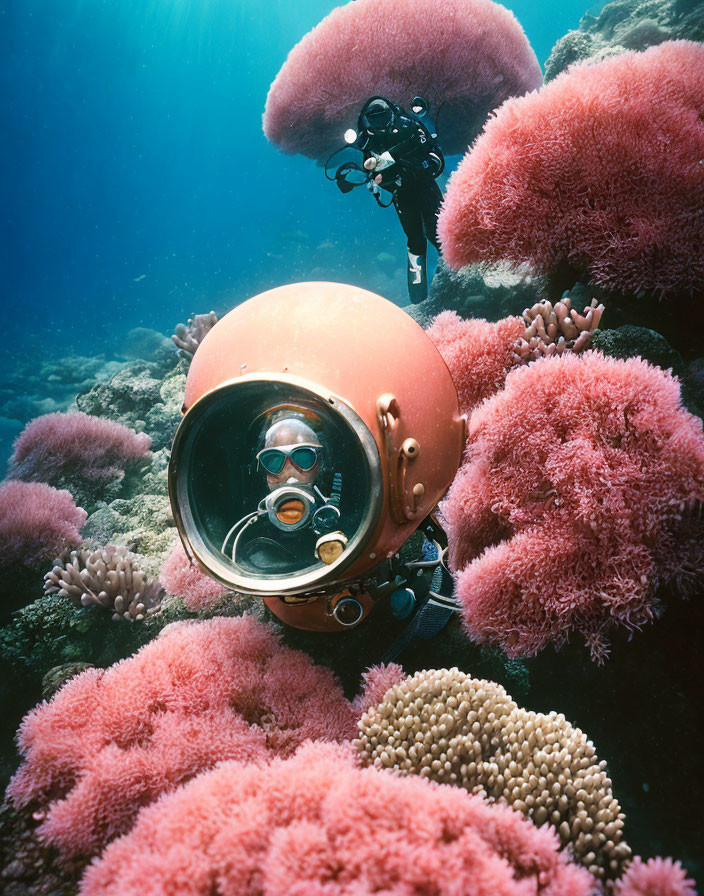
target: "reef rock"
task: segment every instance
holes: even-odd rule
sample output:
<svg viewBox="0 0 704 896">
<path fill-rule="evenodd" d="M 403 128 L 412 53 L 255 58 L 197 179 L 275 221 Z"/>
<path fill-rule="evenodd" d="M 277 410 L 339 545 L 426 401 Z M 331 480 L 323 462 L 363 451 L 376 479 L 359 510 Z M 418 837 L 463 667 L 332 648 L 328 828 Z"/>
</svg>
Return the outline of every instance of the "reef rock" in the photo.
<svg viewBox="0 0 704 896">
<path fill-rule="evenodd" d="M 640 51 L 668 40 L 683 39 L 704 41 L 704 4 L 700 0 L 617 0 L 612 3 L 606 4 L 597 16 L 585 14 L 581 20 L 578 29 L 570 31 L 555 44 L 545 65 L 545 82 L 550 81 L 572 64 L 589 59 L 596 61 L 629 49 Z"/>
<path fill-rule="evenodd" d="M 123 345 L 122 354 L 126 357 L 162 364 L 167 367 L 173 367 L 177 359 L 176 352 L 172 343 L 168 338 L 158 331 L 144 327 L 135 327 L 128 332 Z"/>
<path fill-rule="evenodd" d="M 171 516 L 167 481 L 168 453 L 165 448 L 155 453 L 148 469 L 125 484 L 126 496 L 99 505 L 88 518 L 82 530 L 83 537 L 104 545 L 111 541 L 122 545 L 141 556 L 141 565 L 149 574 L 156 575 L 174 540 L 173 522 Z"/>
<path fill-rule="evenodd" d="M 673 369 L 675 373 L 679 373 L 683 365 L 682 356 L 674 349 L 670 345 L 664 337 L 656 331 L 643 327 L 626 325 L 613 329 L 598 331 L 592 338 L 592 347 L 598 349 L 611 357 L 623 359 L 638 356 L 664 369 Z"/>
<path fill-rule="evenodd" d="M 161 381 L 155 375 L 150 365 L 145 362 L 137 362 L 120 371 L 106 383 L 101 383 L 77 395 L 76 404 L 78 409 L 94 416 L 102 416 L 122 423 L 138 431 L 144 430 L 144 418 L 149 411 L 160 399 L 160 389 Z"/>
<path fill-rule="evenodd" d="M 48 700 L 69 680 L 89 668 L 93 668 L 91 664 L 80 662 L 71 662 L 62 664 L 52 668 L 42 677 L 42 699 Z"/>
<path fill-rule="evenodd" d="M 37 352 L 10 355 L 0 373 L 0 466 L 12 452 L 12 443 L 25 424 L 37 416 L 69 409 L 79 391 L 90 389 L 97 383 L 107 381 L 125 366 L 125 361 L 107 360 L 105 354 L 89 357 L 78 355 L 59 355 L 43 360 L 39 346 Z"/>
<path fill-rule="evenodd" d="M 176 366 L 164 376 L 158 364 L 136 361 L 121 370 L 106 383 L 99 383 L 76 397 L 76 406 L 86 413 L 111 419 L 129 426 L 137 432 L 146 432 L 151 436 L 153 449 L 157 450 L 170 444 L 180 419 L 180 412 L 185 386 L 185 374 L 181 366 Z"/>
<path fill-rule="evenodd" d="M 473 264 L 460 270 L 453 270 L 440 260 L 431 285 L 428 298 L 419 304 L 407 306 L 405 310 L 423 326 L 427 327 L 440 312 L 447 310 L 456 311 L 462 318 L 483 318 L 489 321 L 497 321 L 507 316 L 521 315 L 525 308 L 533 306 L 535 302 L 545 297 L 545 285 L 540 278 L 513 273 L 498 266 L 482 268 Z"/>
</svg>

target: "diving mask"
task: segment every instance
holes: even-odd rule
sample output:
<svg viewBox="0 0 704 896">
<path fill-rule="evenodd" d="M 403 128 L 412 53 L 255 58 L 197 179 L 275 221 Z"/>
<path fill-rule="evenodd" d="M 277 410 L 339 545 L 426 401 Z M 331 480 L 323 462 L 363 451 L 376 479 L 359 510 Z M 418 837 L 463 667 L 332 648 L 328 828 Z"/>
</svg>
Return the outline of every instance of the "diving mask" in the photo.
<svg viewBox="0 0 704 896">
<path fill-rule="evenodd" d="M 296 443 L 297 444 L 265 448 L 258 452 L 256 456 L 257 461 L 266 472 L 278 476 L 282 471 L 288 458 L 300 472 L 309 472 L 319 460 L 321 446 L 316 444 Z"/>
</svg>

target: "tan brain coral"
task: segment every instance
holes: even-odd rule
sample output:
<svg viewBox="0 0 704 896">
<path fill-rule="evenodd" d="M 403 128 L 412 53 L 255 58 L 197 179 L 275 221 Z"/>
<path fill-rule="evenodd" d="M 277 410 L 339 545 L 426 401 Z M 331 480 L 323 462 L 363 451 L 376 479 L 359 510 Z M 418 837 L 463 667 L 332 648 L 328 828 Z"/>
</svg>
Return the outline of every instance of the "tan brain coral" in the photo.
<svg viewBox="0 0 704 896">
<path fill-rule="evenodd" d="M 474 679 L 455 669 L 420 672 L 387 691 L 382 701 L 364 714 L 359 723 L 359 739 L 355 742 L 364 763 L 455 785 L 493 801 L 507 803 L 537 824 L 550 823 L 577 859 L 597 878 L 607 881 L 618 877 L 632 852 L 623 839 L 623 814 L 612 792 L 605 762 L 598 760 L 592 743 L 560 713 L 539 714 L 519 707 L 498 683 Z"/>
</svg>

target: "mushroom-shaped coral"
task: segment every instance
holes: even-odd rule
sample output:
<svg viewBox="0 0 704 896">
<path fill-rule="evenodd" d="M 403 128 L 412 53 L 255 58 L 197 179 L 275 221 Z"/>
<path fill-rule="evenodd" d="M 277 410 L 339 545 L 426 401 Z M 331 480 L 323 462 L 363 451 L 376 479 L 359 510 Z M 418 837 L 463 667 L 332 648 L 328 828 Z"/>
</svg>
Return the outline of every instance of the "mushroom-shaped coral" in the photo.
<svg viewBox="0 0 704 896">
<path fill-rule="evenodd" d="M 605 770 L 606 763 L 597 759 L 593 744 L 560 713 L 535 713 L 518 707 L 502 687 L 494 682 L 474 679 L 454 668 L 420 672 L 391 688 L 379 703 L 361 716 L 357 744 L 362 760 L 380 769 L 387 768 L 459 786 L 490 801 L 508 804 L 538 825 L 549 823 L 578 860 L 599 880 L 614 879 L 632 853 L 622 838 L 624 819 Z"/>
<path fill-rule="evenodd" d="M 355 128 L 364 101 L 378 94 L 406 108 L 416 94 L 422 96 L 439 116 L 438 131 L 442 148 L 449 153 L 462 153 L 483 125 L 489 113 L 509 97 L 537 88 L 542 82 L 540 66 L 519 23 L 508 9 L 490 0 L 356 0 L 336 8 L 293 48 L 268 93 L 263 123 L 266 136 L 286 153 L 301 153 L 313 159 L 323 159 L 340 146 L 346 128 Z"/>
<path fill-rule="evenodd" d="M 178 349 L 178 353 L 180 357 L 190 360 L 206 335 L 218 321 L 218 316 L 213 310 L 206 314 L 198 314 L 189 319 L 186 325 L 179 323 L 176 327 L 171 339 Z"/>
<path fill-rule="evenodd" d="M 451 178 L 438 226 L 445 260 L 455 268 L 474 262 L 506 261 L 542 274 L 571 274 L 619 292 L 700 293 L 704 282 L 704 228 L 700 225 L 704 198 L 704 46 L 693 41 L 668 42 L 640 53 L 628 52 L 595 64 L 576 65 L 537 92 L 504 103 Z"/>
<path fill-rule="evenodd" d="M 620 627 L 631 632 L 652 621 L 660 613 L 659 589 L 694 595 L 704 584 L 704 522 L 697 510 L 704 498 L 704 438 L 701 421 L 682 408 L 678 379 L 638 358 L 618 360 L 591 351 L 543 359 L 509 372 L 504 388 L 471 413 L 466 461 L 457 475 L 442 508 L 450 546 L 450 562 L 456 573 L 456 592 L 463 605 L 466 628 L 475 640 L 498 644 L 512 656 L 535 653 L 549 643 L 564 644 L 573 632 L 581 632 L 597 660 L 606 657 L 608 629 Z"/>
<path fill-rule="evenodd" d="M 45 816 L 37 834 L 44 840 L 57 845 L 64 854 L 88 857 L 130 828 L 140 808 L 202 771 L 230 758 L 247 761 L 290 755 L 306 739 L 342 740 L 354 736 L 356 714 L 330 670 L 316 665 L 305 654 L 283 647 L 268 627 L 247 616 L 172 624 L 134 656 L 107 669 L 89 669 L 68 682 L 52 699 L 31 711 L 22 723 L 17 740 L 25 760 L 9 786 L 8 795 L 18 807 L 31 805 Z"/>
<path fill-rule="evenodd" d="M 57 594 L 70 599 L 79 606 L 99 606 L 112 611 L 114 620 L 123 618 L 133 621 L 140 621 L 159 611 L 163 588 L 158 581 L 152 580 L 139 568 L 137 557 L 123 546 L 110 545 L 93 550 L 85 549 L 74 550 L 65 558 L 57 560 L 52 570 L 45 575 L 44 594 Z"/>
<path fill-rule="evenodd" d="M 142 812 L 131 834 L 110 845 L 101 858 L 86 871 L 81 888 L 82 896 L 140 896 L 148 880 L 150 892 L 211 896 L 215 889 L 223 896 L 364 896 L 374 893 L 390 896 L 471 894 L 475 896 L 586 896 L 593 892 L 593 880 L 561 852 L 551 830 L 539 830 L 506 807 L 493 806 L 458 789 L 432 787 L 426 781 L 401 778 L 356 766 L 348 746 L 313 743 L 302 746 L 292 758 L 261 766 L 227 762 Z"/>
<path fill-rule="evenodd" d="M 571 306 L 571 299 L 567 295 L 554 304 L 546 300 L 540 301 L 524 311 L 523 316 L 526 325 L 525 332 L 514 345 L 514 357 L 520 362 L 535 360 L 541 357 L 562 354 L 566 351 L 581 352 L 590 347 L 592 333 L 598 328 L 605 307 L 594 298 L 581 314 Z"/>
<path fill-rule="evenodd" d="M 0 569 L 17 566 L 34 567 L 81 543 L 80 530 L 87 518 L 86 512 L 76 505 L 70 493 L 65 490 L 58 490 L 46 484 L 9 481 L 0 486 Z"/>
</svg>

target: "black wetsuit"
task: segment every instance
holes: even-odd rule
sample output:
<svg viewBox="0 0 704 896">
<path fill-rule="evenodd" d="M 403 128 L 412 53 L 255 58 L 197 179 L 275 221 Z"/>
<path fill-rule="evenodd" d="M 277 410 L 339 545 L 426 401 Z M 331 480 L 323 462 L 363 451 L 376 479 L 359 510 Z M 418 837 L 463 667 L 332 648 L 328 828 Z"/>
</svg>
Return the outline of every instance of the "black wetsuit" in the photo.
<svg viewBox="0 0 704 896">
<path fill-rule="evenodd" d="M 366 139 L 361 146 L 365 160 L 373 156 L 389 152 L 395 163 L 381 172 L 381 187 L 392 193 L 394 204 L 408 241 L 409 250 L 418 255 L 426 253 L 426 239 L 437 248 L 437 216 L 442 199 L 442 193 L 435 180 L 441 164 L 442 157 L 428 129 L 418 120 L 397 109 L 391 126 L 386 130 L 365 135 Z"/>
<path fill-rule="evenodd" d="M 437 235 L 437 223 L 438 213 L 443 196 L 441 191 L 434 179 L 426 174 L 403 178 L 403 184 L 394 192 L 393 202 L 406 237 L 409 251 L 416 255 L 424 255 L 426 251 L 426 242 L 430 242 L 440 252 L 440 248 Z"/>
<path fill-rule="evenodd" d="M 422 301 L 427 295 L 425 260 L 428 241 L 438 249 L 437 218 L 443 195 L 435 179 L 442 169 L 443 159 L 441 152 L 428 128 L 417 118 L 408 114 L 398 107 L 394 107 L 393 121 L 384 129 L 361 132 L 357 145 L 367 159 L 389 153 L 394 163 L 378 172 L 382 177 L 378 186 L 392 194 L 393 202 L 406 237 L 409 255 L 408 284 L 412 302 Z M 364 119 L 360 115 L 360 126 Z"/>
</svg>

